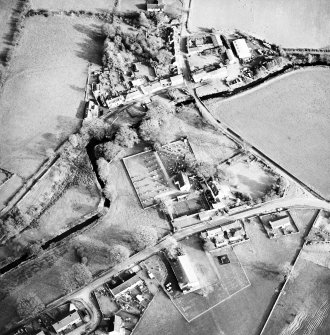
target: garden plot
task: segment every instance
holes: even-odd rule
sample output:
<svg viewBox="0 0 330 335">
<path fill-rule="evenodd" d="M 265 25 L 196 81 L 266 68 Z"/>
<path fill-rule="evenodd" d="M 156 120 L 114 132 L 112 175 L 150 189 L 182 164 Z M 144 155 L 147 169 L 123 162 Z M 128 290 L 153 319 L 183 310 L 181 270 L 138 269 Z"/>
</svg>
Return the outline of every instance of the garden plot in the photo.
<svg viewBox="0 0 330 335">
<path fill-rule="evenodd" d="M 187 139 L 181 140 L 166 144 L 166 145 L 162 146 L 158 153 L 167 172 L 171 177 L 176 174 L 177 170 L 183 163 L 186 155 L 194 155 L 194 154 Z"/>
<path fill-rule="evenodd" d="M 223 165 L 225 172 L 228 176 L 230 186 L 240 192 L 250 195 L 252 199 L 256 199 L 261 197 L 265 195 L 270 188 L 276 181 L 278 177 L 273 173 L 266 171 L 265 167 L 260 163 L 256 161 L 244 161 L 240 159 L 233 162 L 230 166 L 226 167 Z"/>
<path fill-rule="evenodd" d="M 186 200 L 182 200 L 175 202 L 173 202 L 174 212 L 174 218 L 176 218 L 188 215 L 192 215 L 201 212 L 203 209 L 206 210 L 210 209 L 203 195 L 197 195 L 195 196 L 190 198 Z"/>
<path fill-rule="evenodd" d="M 165 170 L 157 154 L 157 153 L 151 151 L 145 152 L 132 156 L 123 159 L 126 168 L 137 195 L 141 204 L 144 209 L 156 205 L 156 197 L 162 194 L 172 192 L 171 186 Z"/>
</svg>

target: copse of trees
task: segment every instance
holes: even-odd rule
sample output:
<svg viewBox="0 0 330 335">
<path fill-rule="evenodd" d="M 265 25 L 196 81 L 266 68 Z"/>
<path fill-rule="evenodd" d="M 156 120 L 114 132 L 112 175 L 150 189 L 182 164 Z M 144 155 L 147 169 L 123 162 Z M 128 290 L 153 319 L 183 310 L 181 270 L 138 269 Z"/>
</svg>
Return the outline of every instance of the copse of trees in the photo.
<svg viewBox="0 0 330 335">
<path fill-rule="evenodd" d="M 92 274 L 88 267 L 84 264 L 77 263 L 72 266 L 71 269 L 66 272 L 62 272 L 61 277 L 61 284 L 65 292 L 69 293 L 81 287 L 86 285 L 92 281 Z"/>
<path fill-rule="evenodd" d="M 133 148 L 134 144 L 139 143 L 140 140 L 135 130 L 130 127 L 127 125 L 122 125 L 117 132 L 115 136 L 114 144 L 116 144 L 120 146 L 128 148 Z"/>
<path fill-rule="evenodd" d="M 117 245 L 109 245 L 101 241 L 92 239 L 85 240 L 79 241 L 75 247 L 76 253 L 79 258 L 81 263 L 85 265 L 92 263 L 93 264 L 100 264 L 104 266 L 112 267 L 129 258 L 130 252 L 128 248 L 124 246 L 116 244 Z"/>
<path fill-rule="evenodd" d="M 24 291 L 25 292 L 20 292 L 20 293 L 16 299 L 17 307 L 17 311 L 18 315 L 22 318 L 31 317 L 35 316 L 42 311 L 45 307 L 44 303 L 41 300 L 36 293 L 32 292 L 28 292 Z"/>
<path fill-rule="evenodd" d="M 131 236 L 131 243 L 135 251 L 139 251 L 147 247 L 155 245 L 158 239 L 158 235 L 156 229 L 152 227 L 146 226 L 138 226 L 132 231 Z"/>
<path fill-rule="evenodd" d="M 149 107 L 148 111 L 143 119 L 139 128 L 139 133 L 142 139 L 145 141 L 153 143 L 157 142 L 161 142 L 162 138 L 161 133 L 163 129 L 168 123 L 171 119 L 175 111 L 174 105 L 170 104 L 165 104 L 157 100 L 154 100 Z"/>
</svg>

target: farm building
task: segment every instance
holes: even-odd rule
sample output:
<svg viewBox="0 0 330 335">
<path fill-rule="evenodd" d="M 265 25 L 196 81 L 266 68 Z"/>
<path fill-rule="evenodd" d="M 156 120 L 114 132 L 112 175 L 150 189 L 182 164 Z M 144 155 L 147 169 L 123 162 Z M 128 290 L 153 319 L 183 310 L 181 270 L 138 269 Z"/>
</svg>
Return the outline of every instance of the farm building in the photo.
<svg viewBox="0 0 330 335">
<path fill-rule="evenodd" d="M 91 100 L 87 102 L 86 109 L 85 118 L 88 119 L 97 118 L 99 115 L 99 106 L 96 104 Z"/>
<path fill-rule="evenodd" d="M 109 108 L 114 108 L 119 106 L 124 103 L 125 100 L 123 96 L 119 96 L 117 97 L 112 99 L 108 99 L 106 100 L 106 104 L 108 107 Z"/>
<path fill-rule="evenodd" d="M 233 51 L 230 49 L 226 49 L 226 55 L 229 61 L 229 64 L 234 64 L 238 62 L 238 60 L 236 56 L 235 58 Z"/>
<path fill-rule="evenodd" d="M 184 82 L 182 74 L 178 74 L 178 75 L 171 77 L 170 78 L 172 87 L 173 86 L 180 85 L 184 83 Z"/>
<path fill-rule="evenodd" d="M 191 187 L 189 179 L 187 175 L 188 174 L 182 173 L 184 172 L 179 172 L 176 179 L 175 184 L 179 189 L 181 191 L 185 192 L 189 192 Z"/>
<path fill-rule="evenodd" d="M 248 47 L 245 39 L 241 38 L 234 41 L 233 44 L 238 57 L 243 60 L 247 60 L 251 58 L 251 53 L 249 47 Z"/>
<path fill-rule="evenodd" d="M 155 81 L 157 82 L 154 82 L 149 85 L 144 85 L 140 87 L 140 88 L 145 95 L 147 95 L 155 92 L 163 88 L 160 82 L 159 81 Z"/>
<path fill-rule="evenodd" d="M 155 12 L 162 11 L 164 9 L 164 5 L 162 0 L 146 0 L 146 3 L 147 11 L 151 12 Z"/>
<path fill-rule="evenodd" d="M 275 220 L 269 221 L 269 224 L 273 230 L 278 229 L 284 228 L 291 225 L 291 222 L 289 216 L 286 216 Z"/>
<path fill-rule="evenodd" d="M 62 332 L 66 331 L 69 327 L 76 326 L 76 327 L 83 323 L 82 322 L 80 316 L 76 310 L 72 312 L 67 316 L 61 320 L 53 324 L 52 326 L 57 334 L 59 334 Z"/>
<path fill-rule="evenodd" d="M 222 41 L 221 40 L 220 35 L 216 34 L 212 34 L 211 37 L 214 47 L 219 47 L 223 45 Z"/>
<path fill-rule="evenodd" d="M 107 334 L 110 335 L 125 335 L 125 332 L 124 323 L 121 317 L 117 315 L 114 316 L 113 325 L 113 329 Z"/>
<path fill-rule="evenodd" d="M 111 290 L 112 293 L 115 298 L 128 291 L 144 283 L 143 282 L 136 274 L 135 276 L 134 276 L 123 283 L 119 285 L 112 289 Z"/>
<path fill-rule="evenodd" d="M 183 292 L 184 294 L 199 289 L 200 285 L 197 278 L 196 274 L 189 259 L 187 255 L 180 255 L 182 256 L 178 256 L 176 260 L 171 262 L 171 265 L 180 288 Z"/>
<path fill-rule="evenodd" d="M 144 80 L 141 78 L 137 78 L 139 79 L 135 79 L 130 82 L 132 87 L 136 87 L 140 86 L 144 84 Z"/>
</svg>

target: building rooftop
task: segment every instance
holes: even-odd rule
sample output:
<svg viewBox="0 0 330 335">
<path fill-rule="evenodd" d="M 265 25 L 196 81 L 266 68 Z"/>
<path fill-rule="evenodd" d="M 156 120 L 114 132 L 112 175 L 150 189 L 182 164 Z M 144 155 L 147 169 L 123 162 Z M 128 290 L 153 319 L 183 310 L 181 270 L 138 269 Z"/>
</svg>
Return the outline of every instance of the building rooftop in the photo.
<svg viewBox="0 0 330 335">
<path fill-rule="evenodd" d="M 292 224 L 291 223 L 289 216 L 286 216 L 281 218 L 273 220 L 270 220 L 269 223 L 272 229 L 276 229 L 285 227 Z"/>
<path fill-rule="evenodd" d="M 74 311 L 67 316 L 61 320 L 57 322 L 52 325 L 54 329 L 57 333 L 59 333 L 67 328 L 71 325 L 81 322 L 81 320 L 80 316 L 77 311 Z"/>
<path fill-rule="evenodd" d="M 181 255 L 173 262 L 171 262 L 172 268 L 177 279 L 179 285 L 182 290 L 194 288 L 198 288 L 199 284 L 196 274 L 189 259 L 187 255 Z"/>
<path fill-rule="evenodd" d="M 251 53 L 248 47 L 245 39 L 241 38 L 234 41 L 233 44 L 237 54 L 240 59 L 246 59 L 251 58 Z"/>
<path fill-rule="evenodd" d="M 136 275 L 135 275 L 123 283 L 112 289 L 111 290 L 113 294 L 115 297 L 119 295 L 120 294 L 124 293 L 130 289 L 138 285 L 142 284 L 142 280 Z"/>
</svg>

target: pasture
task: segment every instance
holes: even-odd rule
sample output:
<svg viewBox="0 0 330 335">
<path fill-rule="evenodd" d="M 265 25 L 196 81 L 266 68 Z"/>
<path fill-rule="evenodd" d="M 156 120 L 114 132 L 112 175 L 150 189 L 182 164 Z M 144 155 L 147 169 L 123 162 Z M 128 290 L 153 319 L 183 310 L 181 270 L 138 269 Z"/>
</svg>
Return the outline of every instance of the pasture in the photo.
<svg viewBox="0 0 330 335">
<path fill-rule="evenodd" d="M 289 1 L 283 0 L 274 0 L 270 1 L 258 0 L 208 0 L 206 5 L 205 0 L 192 0 L 189 21 L 189 25 L 191 30 L 195 31 L 201 28 L 214 28 L 226 30 L 233 30 L 238 29 L 250 33 L 267 40 L 272 43 L 280 44 L 285 47 L 299 47 L 318 48 L 325 47 L 330 45 L 330 37 L 328 33 L 330 29 L 330 4 L 328 0 L 319 0 L 309 1 L 293 0 Z"/>
<path fill-rule="evenodd" d="M 215 99 L 205 102 L 214 117 L 226 123 L 241 136 L 292 174 L 324 197 L 330 199 L 330 168 L 330 143 L 328 134 L 330 129 L 330 116 L 328 112 L 330 105 L 330 96 L 327 91 L 330 84 L 330 70 L 326 68 L 313 68 L 299 71 L 273 81 L 259 88 L 228 100 Z"/>
<path fill-rule="evenodd" d="M 0 147 L 0 167 L 25 178 L 30 177 L 47 157 L 51 149 L 54 149 L 72 133 L 79 128 L 84 108 L 84 91 L 86 80 L 88 62 L 99 63 L 101 55 L 102 41 L 98 36 L 99 27 L 94 20 L 63 17 L 33 17 L 26 20 L 20 44 L 15 48 L 8 79 L 5 83 L 0 101 L 0 116 L 1 120 L 0 131 L 1 140 Z"/>
<path fill-rule="evenodd" d="M 66 11 L 70 10 L 74 10 L 78 11 L 81 10 L 90 11 L 94 11 L 111 10 L 114 5 L 115 0 L 78 0 L 80 1 L 72 0 L 31 0 L 31 5 L 32 9 L 45 9 L 51 11 L 66 10 Z"/>
<path fill-rule="evenodd" d="M 308 335 L 317 334 L 325 334 L 329 331 L 330 324 L 329 309 L 330 311 L 329 292 L 329 277 L 330 271 L 329 269 L 306 260 L 301 257 L 298 261 L 294 269 L 293 274 L 285 289 L 286 293 L 281 296 L 274 310 L 269 319 L 263 334 L 271 335 L 286 334 L 304 334 Z"/>
<path fill-rule="evenodd" d="M 10 42 L 11 22 L 12 15 L 17 5 L 18 1 L 19 0 L 0 0 L 0 65 L 2 61 L 3 62 L 7 52 L 7 50 L 10 46 L 11 40 Z"/>
</svg>

